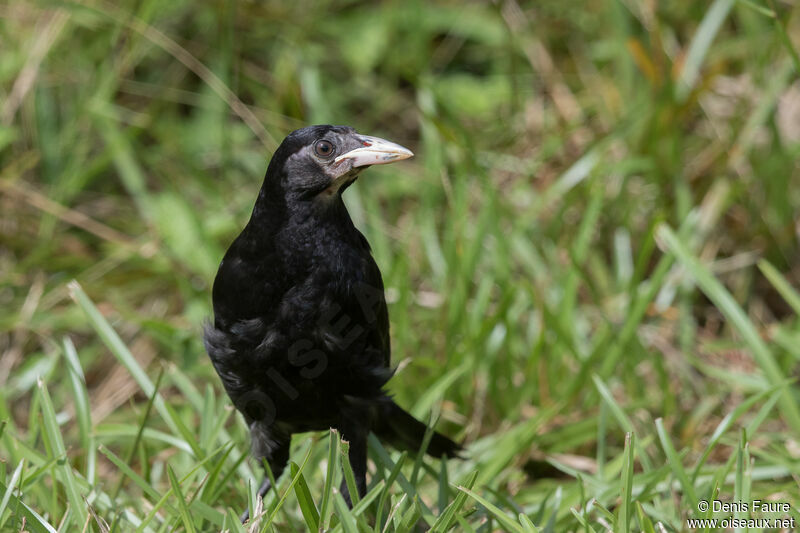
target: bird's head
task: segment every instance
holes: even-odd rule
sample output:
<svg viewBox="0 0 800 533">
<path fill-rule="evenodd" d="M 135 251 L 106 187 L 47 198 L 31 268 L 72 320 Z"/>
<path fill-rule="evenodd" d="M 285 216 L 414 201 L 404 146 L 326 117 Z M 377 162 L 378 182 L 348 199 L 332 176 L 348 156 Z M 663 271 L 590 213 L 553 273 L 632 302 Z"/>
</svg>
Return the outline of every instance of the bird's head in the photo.
<svg viewBox="0 0 800 533">
<path fill-rule="evenodd" d="M 280 189 L 285 197 L 300 200 L 324 199 L 336 197 L 353 182 L 361 171 L 372 165 L 386 164 L 412 157 L 413 153 L 408 149 L 384 139 L 360 134 L 348 126 L 315 125 L 296 130 L 287 136 L 276 151 L 269 166 L 265 183 Z"/>
</svg>

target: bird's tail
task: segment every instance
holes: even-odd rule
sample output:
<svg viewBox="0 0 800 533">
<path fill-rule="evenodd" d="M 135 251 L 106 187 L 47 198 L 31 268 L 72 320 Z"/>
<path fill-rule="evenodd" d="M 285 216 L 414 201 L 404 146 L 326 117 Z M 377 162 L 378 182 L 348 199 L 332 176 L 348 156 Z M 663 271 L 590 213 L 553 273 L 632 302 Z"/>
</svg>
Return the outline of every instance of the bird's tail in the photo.
<svg viewBox="0 0 800 533">
<path fill-rule="evenodd" d="M 423 423 L 419 421 L 390 399 L 383 407 L 381 414 L 372 429 L 378 437 L 400 450 L 404 450 L 414 453 L 420 450 L 428 427 Z M 457 457 L 462 449 L 460 445 L 434 430 L 425 453 L 435 457 Z"/>
</svg>

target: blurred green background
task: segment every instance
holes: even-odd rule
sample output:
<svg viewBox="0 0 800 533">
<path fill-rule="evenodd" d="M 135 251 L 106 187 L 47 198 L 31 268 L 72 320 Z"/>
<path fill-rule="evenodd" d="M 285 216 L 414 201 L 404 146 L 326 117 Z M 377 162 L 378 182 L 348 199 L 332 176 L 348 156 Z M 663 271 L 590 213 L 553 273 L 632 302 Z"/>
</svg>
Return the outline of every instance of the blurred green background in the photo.
<svg viewBox="0 0 800 533">
<path fill-rule="evenodd" d="M 210 288 L 219 259 L 248 218 L 271 153 L 290 130 L 314 123 L 346 124 L 409 146 L 417 156 L 408 163 L 370 170 L 344 195 L 351 215 L 369 240 L 388 289 L 396 376 L 390 386 L 399 403 L 468 445 L 467 459 L 445 467 L 372 445 L 370 502 L 350 513 L 324 481 L 340 474 L 328 455 L 338 442 L 318 434 L 295 437 L 292 460 L 303 468 L 285 477 L 253 530 L 300 531 L 321 524 L 347 531 L 389 530 L 526 531 L 687 531 L 687 518 L 731 515 L 697 511 L 700 499 L 800 501 L 800 389 L 795 381 L 800 358 L 798 209 L 800 205 L 800 6 L 781 0 L 466 2 L 261 2 L 160 0 L 61 2 L 5 0 L 0 9 L 0 529 L 61 530 L 150 530 L 240 530 L 233 517 L 251 501 L 254 465 L 248 463 L 245 425 L 233 411 L 201 345 L 201 324 L 211 316 Z"/>
</svg>

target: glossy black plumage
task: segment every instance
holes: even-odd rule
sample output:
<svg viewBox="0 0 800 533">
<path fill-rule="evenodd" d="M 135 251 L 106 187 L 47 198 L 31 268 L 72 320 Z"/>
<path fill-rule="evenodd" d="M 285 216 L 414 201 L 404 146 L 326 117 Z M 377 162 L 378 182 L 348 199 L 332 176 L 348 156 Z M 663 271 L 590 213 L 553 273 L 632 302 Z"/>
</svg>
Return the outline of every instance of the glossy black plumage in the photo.
<svg viewBox="0 0 800 533">
<path fill-rule="evenodd" d="M 366 439 L 371 430 L 391 445 L 414 452 L 420 448 L 426 427 L 388 398 L 382 388 L 391 376 L 389 322 L 381 275 L 363 235 L 354 227 L 340 195 L 368 164 L 379 164 L 409 157 L 409 151 L 380 139 L 359 135 L 352 128 L 341 126 L 314 126 L 291 132 L 274 154 L 249 222 L 225 254 L 213 286 L 214 324 L 205 330 L 206 349 L 232 401 L 250 426 L 254 457 L 267 460 L 277 479 L 287 463 L 291 433 L 335 427 L 350 444 L 350 457 L 360 494 L 366 490 Z M 459 445 L 435 432 L 427 451 L 434 456 L 454 456 Z M 270 488 L 265 480 L 261 494 Z"/>
</svg>

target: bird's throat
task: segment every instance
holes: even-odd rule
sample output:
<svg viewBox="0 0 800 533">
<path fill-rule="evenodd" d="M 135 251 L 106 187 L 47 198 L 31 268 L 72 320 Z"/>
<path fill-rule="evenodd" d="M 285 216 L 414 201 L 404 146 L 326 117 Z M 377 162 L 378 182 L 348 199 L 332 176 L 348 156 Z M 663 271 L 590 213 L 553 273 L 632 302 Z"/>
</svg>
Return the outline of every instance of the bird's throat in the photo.
<svg viewBox="0 0 800 533">
<path fill-rule="evenodd" d="M 337 178 L 317 196 L 324 201 L 329 200 L 339 196 L 357 179 L 360 169 L 353 169 L 355 170 Z"/>
</svg>

